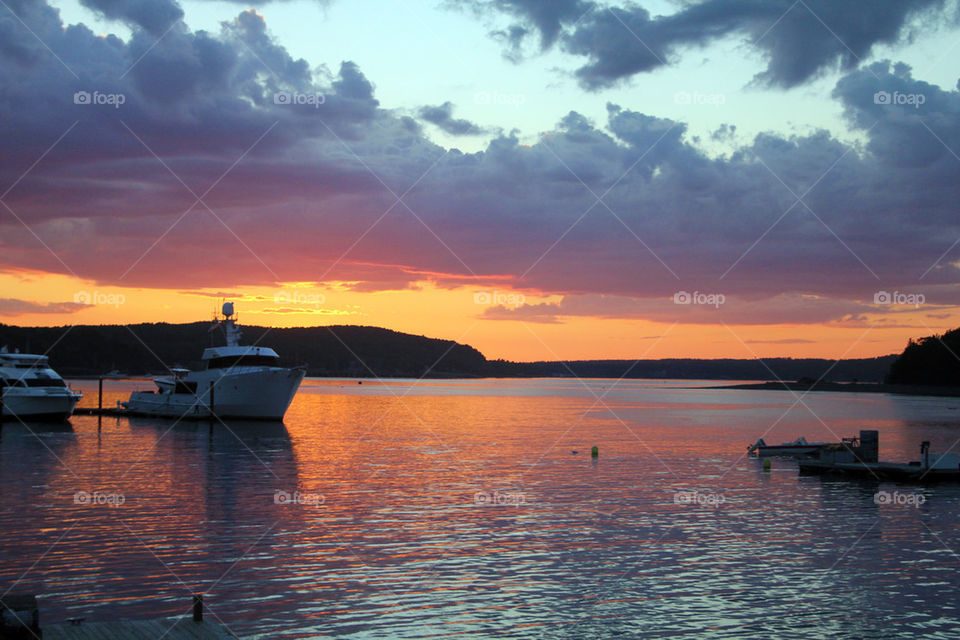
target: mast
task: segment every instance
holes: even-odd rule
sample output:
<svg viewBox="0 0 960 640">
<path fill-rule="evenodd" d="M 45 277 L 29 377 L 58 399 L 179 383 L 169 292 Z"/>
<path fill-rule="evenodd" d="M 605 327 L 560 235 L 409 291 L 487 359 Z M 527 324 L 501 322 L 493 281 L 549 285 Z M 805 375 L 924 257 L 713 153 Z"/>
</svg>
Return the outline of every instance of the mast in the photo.
<svg viewBox="0 0 960 640">
<path fill-rule="evenodd" d="M 226 339 L 226 346 L 231 347 L 239 346 L 240 338 L 242 334 L 241 330 L 236 325 L 233 317 L 234 313 L 234 307 L 232 302 L 225 302 L 222 307 L 222 311 L 224 318 L 222 321 L 224 327 Z"/>
</svg>

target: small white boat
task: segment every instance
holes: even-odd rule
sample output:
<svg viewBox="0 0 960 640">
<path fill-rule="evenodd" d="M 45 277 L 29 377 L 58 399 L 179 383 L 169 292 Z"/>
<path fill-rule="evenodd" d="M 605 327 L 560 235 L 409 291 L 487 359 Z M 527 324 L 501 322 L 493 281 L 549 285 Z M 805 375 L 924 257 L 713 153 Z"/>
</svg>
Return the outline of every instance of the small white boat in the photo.
<svg viewBox="0 0 960 640">
<path fill-rule="evenodd" d="M 224 328 L 227 346 L 206 348 L 203 352 L 202 359 L 205 366 L 204 370 L 171 369 L 171 375 L 155 379 L 157 391 L 134 391 L 128 401 L 118 404 L 132 414 L 180 418 L 207 418 L 212 417 L 272 420 L 282 420 L 305 374 L 306 367 L 283 368 L 277 353 L 272 348 L 257 346 L 243 346 L 239 344 L 241 333 L 233 318 L 234 308 L 230 301 L 223 305 L 223 318 L 217 318 L 217 325 Z"/>
<path fill-rule="evenodd" d="M 757 457 L 784 456 L 805 456 L 814 454 L 822 447 L 826 446 L 828 443 L 819 442 L 815 443 L 808 443 L 804 437 L 800 437 L 792 442 L 775 445 L 767 445 L 762 437 L 755 443 L 748 446 L 748 453 Z"/>
<path fill-rule="evenodd" d="M 0 393 L 2 393 L 2 408 L 3 416 L 15 417 L 25 421 L 44 420 L 65 420 L 69 418 L 77 404 L 82 397 L 82 393 L 71 390 L 60 375 L 50 368 L 47 356 L 30 354 L 10 353 L 4 346 L 0 351 Z"/>
</svg>

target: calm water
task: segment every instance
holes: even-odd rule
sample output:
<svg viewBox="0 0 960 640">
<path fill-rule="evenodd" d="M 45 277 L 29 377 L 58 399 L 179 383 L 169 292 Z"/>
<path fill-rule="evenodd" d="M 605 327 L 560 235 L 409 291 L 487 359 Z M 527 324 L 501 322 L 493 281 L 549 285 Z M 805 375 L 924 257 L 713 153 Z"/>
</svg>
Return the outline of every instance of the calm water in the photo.
<svg viewBox="0 0 960 640">
<path fill-rule="evenodd" d="M 45 624 L 80 615 L 88 618 L 174 616 L 189 611 L 191 592 L 207 592 L 208 617 L 219 619 L 238 635 L 277 638 L 475 636 L 601 638 L 680 636 L 747 637 L 956 637 L 960 632 L 960 486 L 916 487 L 798 477 L 794 462 L 776 459 L 769 474 L 742 453 L 761 433 L 769 441 L 838 439 L 864 428 L 879 428 L 882 459 L 916 459 L 920 440 L 932 440 L 932 451 L 947 451 L 960 437 L 960 400 L 812 393 L 800 405 L 790 392 L 695 390 L 685 382 L 587 380 L 372 382 L 306 380 L 283 424 L 206 424 L 137 419 L 72 418 L 72 427 L 5 425 L 0 443 L 0 589 L 39 594 Z M 109 380 L 107 406 L 145 383 Z M 96 383 L 74 383 L 85 392 L 85 406 L 96 405 Z M 590 460 L 590 446 L 600 446 L 599 460 Z"/>
</svg>

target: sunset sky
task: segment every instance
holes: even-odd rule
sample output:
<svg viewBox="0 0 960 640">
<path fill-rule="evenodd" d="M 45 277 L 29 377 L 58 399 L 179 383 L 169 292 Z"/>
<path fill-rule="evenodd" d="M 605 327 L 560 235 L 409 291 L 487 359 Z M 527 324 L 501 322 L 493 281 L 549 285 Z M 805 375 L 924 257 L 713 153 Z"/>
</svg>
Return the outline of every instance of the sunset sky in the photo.
<svg viewBox="0 0 960 640">
<path fill-rule="evenodd" d="M 0 287 L 0 323 L 24 325 L 207 321 L 223 298 L 235 301 L 242 323 L 273 326 L 364 324 L 469 343 L 491 358 L 860 357 L 899 352 L 908 339 L 960 327 L 960 10 L 954 0 L 878 0 L 867 5 L 823 0 L 592 2 L 581 0 L 298 0 L 263 2 L 146 0 L 58 2 L 7 0 L 0 8 Z"/>
</svg>

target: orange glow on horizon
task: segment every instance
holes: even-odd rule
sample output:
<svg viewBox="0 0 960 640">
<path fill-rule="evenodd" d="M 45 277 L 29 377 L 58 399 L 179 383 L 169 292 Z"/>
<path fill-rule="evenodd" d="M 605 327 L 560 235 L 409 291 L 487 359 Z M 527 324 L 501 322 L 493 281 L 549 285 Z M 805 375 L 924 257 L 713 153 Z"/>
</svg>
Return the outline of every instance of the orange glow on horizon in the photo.
<svg viewBox="0 0 960 640">
<path fill-rule="evenodd" d="M 27 308 L 0 308 L 0 323 L 24 326 L 61 326 L 79 324 L 127 324 L 149 322 L 184 323 L 211 320 L 224 296 L 235 302 L 241 324 L 278 327 L 319 326 L 343 324 L 377 326 L 412 334 L 452 340 L 476 347 L 488 358 L 522 361 L 610 359 L 819 357 L 828 359 L 870 357 L 901 352 L 908 339 L 930 335 L 960 325 L 958 315 L 938 316 L 936 327 L 921 312 L 900 314 L 896 325 L 881 316 L 845 323 L 746 326 L 717 324 L 673 324 L 640 319 L 603 318 L 590 316 L 562 317 L 551 323 L 483 318 L 484 305 L 475 302 L 475 287 L 444 289 L 425 281 L 414 289 L 367 292 L 351 290 L 350 283 L 281 283 L 276 287 L 230 287 L 220 291 L 103 287 L 71 277 L 23 271 L 0 274 L 5 300 L 21 300 L 40 306 L 53 305 L 46 310 Z M 560 296 L 526 297 L 526 304 L 556 303 Z M 88 302 L 80 311 L 62 310 L 61 303 Z"/>
</svg>

